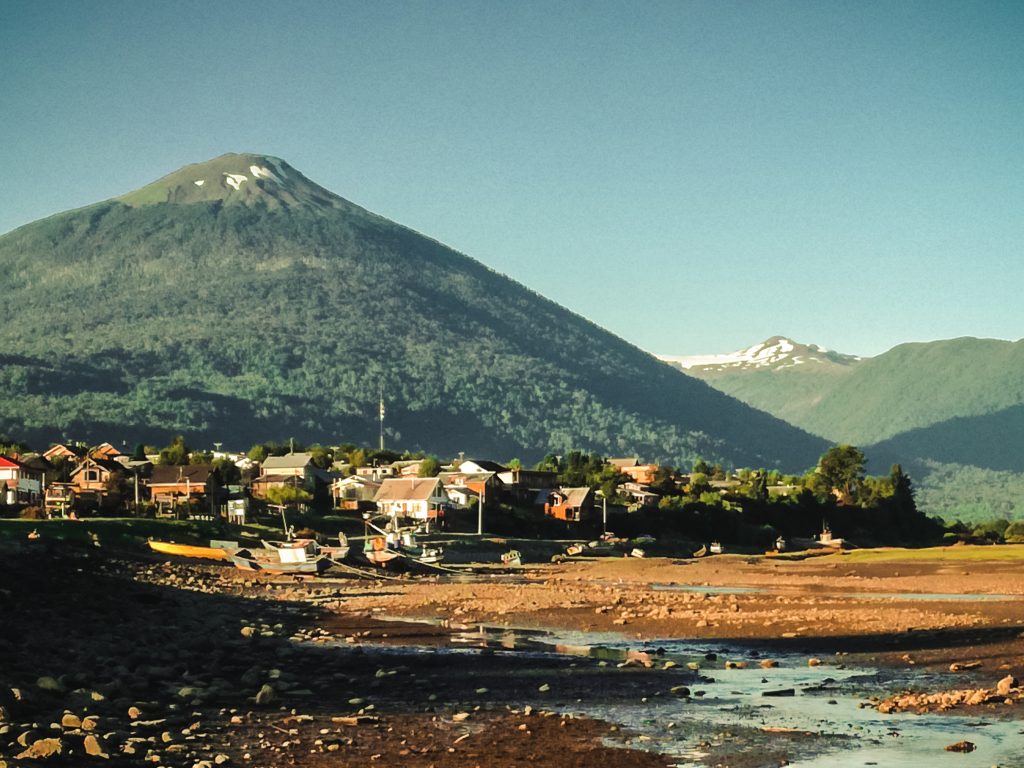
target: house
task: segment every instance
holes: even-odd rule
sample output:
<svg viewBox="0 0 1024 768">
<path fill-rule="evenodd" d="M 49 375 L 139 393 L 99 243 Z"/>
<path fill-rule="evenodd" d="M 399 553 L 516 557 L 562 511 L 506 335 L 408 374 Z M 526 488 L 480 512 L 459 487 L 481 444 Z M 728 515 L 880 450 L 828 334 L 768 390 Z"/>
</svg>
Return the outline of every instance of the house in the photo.
<svg viewBox="0 0 1024 768">
<path fill-rule="evenodd" d="M 660 468 L 658 464 L 638 464 L 634 466 L 619 468 L 619 472 L 630 477 L 633 482 L 643 485 L 649 485 L 655 482 L 657 473 Z"/>
<path fill-rule="evenodd" d="M 394 518 L 409 518 L 414 520 L 429 521 L 442 519 L 446 508 L 450 505 L 451 501 L 439 477 L 430 478 L 385 478 L 374 498 L 379 513 Z"/>
<path fill-rule="evenodd" d="M 83 460 L 71 473 L 69 480 L 73 492 L 76 497 L 93 499 L 99 501 L 109 495 L 113 477 L 126 471 L 124 466 L 116 461 L 102 458 L 96 458 L 90 455 Z"/>
<path fill-rule="evenodd" d="M 367 478 L 375 482 L 381 482 L 383 479 L 396 476 L 396 471 L 392 464 L 385 466 L 367 466 L 359 467 L 355 470 L 358 476 Z"/>
<path fill-rule="evenodd" d="M 353 475 L 335 479 L 330 486 L 333 507 L 351 510 L 359 510 L 367 506 L 372 507 L 374 499 L 382 484 L 360 475 Z"/>
<path fill-rule="evenodd" d="M 621 472 L 628 468 L 640 466 L 639 458 L 634 457 L 630 458 L 610 458 L 605 462 Z"/>
<path fill-rule="evenodd" d="M 19 460 L 0 455 L 0 503 L 9 505 L 18 504 L 38 504 L 42 498 L 44 473 L 40 470 L 27 465 Z"/>
<path fill-rule="evenodd" d="M 271 456 L 266 458 L 262 464 L 262 474 L 252 481 L 251 488 L 253 496 L 265 499 L 270 488 L 288 486 L 301 488 L 314 494 L 323 493 L 323 488 L 332 481 L 331 475 L 313 464 L 311 453 L 292 453 L 281 456 Z"/>
<path fill-rule="evenodd" d="M 588 487 L 580 487 L 576 488 L 561 488 L 547 492 L 544 507 L 545 514 L 569 522 L 583 522 L 593 514 L 593 491 Z"/>
<path fill-rule="evenodd" d="M 500 490 L 502 486 L 495 473 L 487 471 L 477 472 L 470 472 L 459 471 L 455 472 L 443 472 L 438 475 L 446 490 L 452 488 L 461 488 L 470 491 L 472 495 L 481 499 L 486 504 L 489 499 L 493 499 Z"/>
<path fill-rule="evenodd" d="M 630 481 L 622 484 L 619 488 L 619 493 L 623 494 L 629 497 L 632 504 L 640 506 L 656 506 L 660 498 L 659 494 L 653 492 L 645 485 Z"/>
<path fill-rule="evenodd" d="M 268 456 L 262 463 L 262 470 L 264 474 L 273 475 L 284 475 L 305 477 L 309 468 L 313 466 L 311 453 L 292 453 L 281 456 Z"/>
<path fill-rule="evenodd" d="M 71 446 L 64 444 L 55 444 L 45 451 L 41 456 L 51 463 L 63 461 L 77 462 L 84 458 L 85 453 L 83 449 L 77 446 Z"/>
<path fill-rule="evenodd" d="M 170 509 L 181 503 L 189 503 L 203 499 L 217 493 L 219 485 L 215 469 L 211 464 L 183 465 L 158 465 L 153 466 L 151 475 L 147 482 L 150 490 L 152 500 L 162 510 L 166 504 Z"/>
<path fill-rule="evenodd" d="M 465 473 L 492 473 L 496 475 L 510 470 L 506 467 L 493 461 L 466 459 L 459 462 L 457 466 L 457 471 Z"/>
<path fill-rule="evenodd" d="M 95 459 L 116 460 L 125 454 L 108 442 L 104 442 L 89 451 L 88 456 Z"/>
<path fill-rule="evenodd" d="M 74 508 L 75 500 L 75 486 L 70 483 L 53 482 L 46 486 L 44 494 L 44 508 L 48 515 L 53 516 L 54 514 L 64 517 Z"/>
<path fill-rule="evenodd" d="M 393 468 L 395 476 L 404 477 L 417 477 L 424 460 L 420 459 L 418 460 L 405 460 L 393 462 L 391 466 Z"/>
</svg>

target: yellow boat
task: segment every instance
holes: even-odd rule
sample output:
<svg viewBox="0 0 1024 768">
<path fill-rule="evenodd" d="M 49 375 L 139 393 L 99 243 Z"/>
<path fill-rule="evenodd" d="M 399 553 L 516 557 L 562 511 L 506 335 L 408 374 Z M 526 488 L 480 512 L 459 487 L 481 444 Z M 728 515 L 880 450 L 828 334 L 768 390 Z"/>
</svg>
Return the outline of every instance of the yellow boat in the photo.
<svg viewBox="0 0 1024 768">
<path fill-rule="evenodd" d="M 230 560 L 230 551 L 223 548 L 199 546 L 149 540 L 148 544 L 152 550 L 163 554 L 205 559 Z"/>
</svg>

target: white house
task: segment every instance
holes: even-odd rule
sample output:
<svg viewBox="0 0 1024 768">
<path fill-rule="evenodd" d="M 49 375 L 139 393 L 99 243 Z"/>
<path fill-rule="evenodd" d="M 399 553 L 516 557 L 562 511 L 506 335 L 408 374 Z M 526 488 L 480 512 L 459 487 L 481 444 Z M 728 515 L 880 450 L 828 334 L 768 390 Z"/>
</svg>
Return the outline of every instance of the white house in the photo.
<svg viewBox="0 0 1024 768">
<path fill-rule="evenodd" d="M 395 518 L 408 518 L 421 521 L 436 520 L 443 517 L 444 509 L 452 503 L 439 478 L 385 478 L 374 499 L 380 514 Z"/>
</svg>

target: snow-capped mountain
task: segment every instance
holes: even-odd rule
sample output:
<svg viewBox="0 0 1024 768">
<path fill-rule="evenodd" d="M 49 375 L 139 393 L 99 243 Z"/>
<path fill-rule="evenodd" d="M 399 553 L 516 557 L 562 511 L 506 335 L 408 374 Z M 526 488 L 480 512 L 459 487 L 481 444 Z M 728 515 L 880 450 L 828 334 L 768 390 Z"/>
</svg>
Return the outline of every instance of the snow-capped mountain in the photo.
<svg viewBox="0 0 1024 768">
<path fill-rule="evenodd" d="M 805 345 L 781 336 L 775 336 L 756 345 L 730 353 L 686 356 L 656 355 L 660 359 L 687 371 L 711 373 L 716 371 L 781 369 L 813 364 L 836 365 L 846 365 L 860 361 L 860 357 L 838 353 L 813 344 Z"/>
</svg>

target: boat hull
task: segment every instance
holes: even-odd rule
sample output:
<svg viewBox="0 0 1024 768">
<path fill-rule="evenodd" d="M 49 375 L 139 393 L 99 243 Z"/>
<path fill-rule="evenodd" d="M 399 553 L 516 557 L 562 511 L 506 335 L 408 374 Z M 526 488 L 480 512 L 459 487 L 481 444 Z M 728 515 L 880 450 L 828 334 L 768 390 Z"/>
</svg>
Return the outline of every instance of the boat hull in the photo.
<svg viewBox="0 0 1024 768">
<path fill-rule="evenodd" d="M 171 542 L 151 541 L 147 542 L 151 550 L 163 554 L 195 558 L 222 560 L 230 560 L 231 554 L 228 549 L 179 544 Z"/>
</svg>

